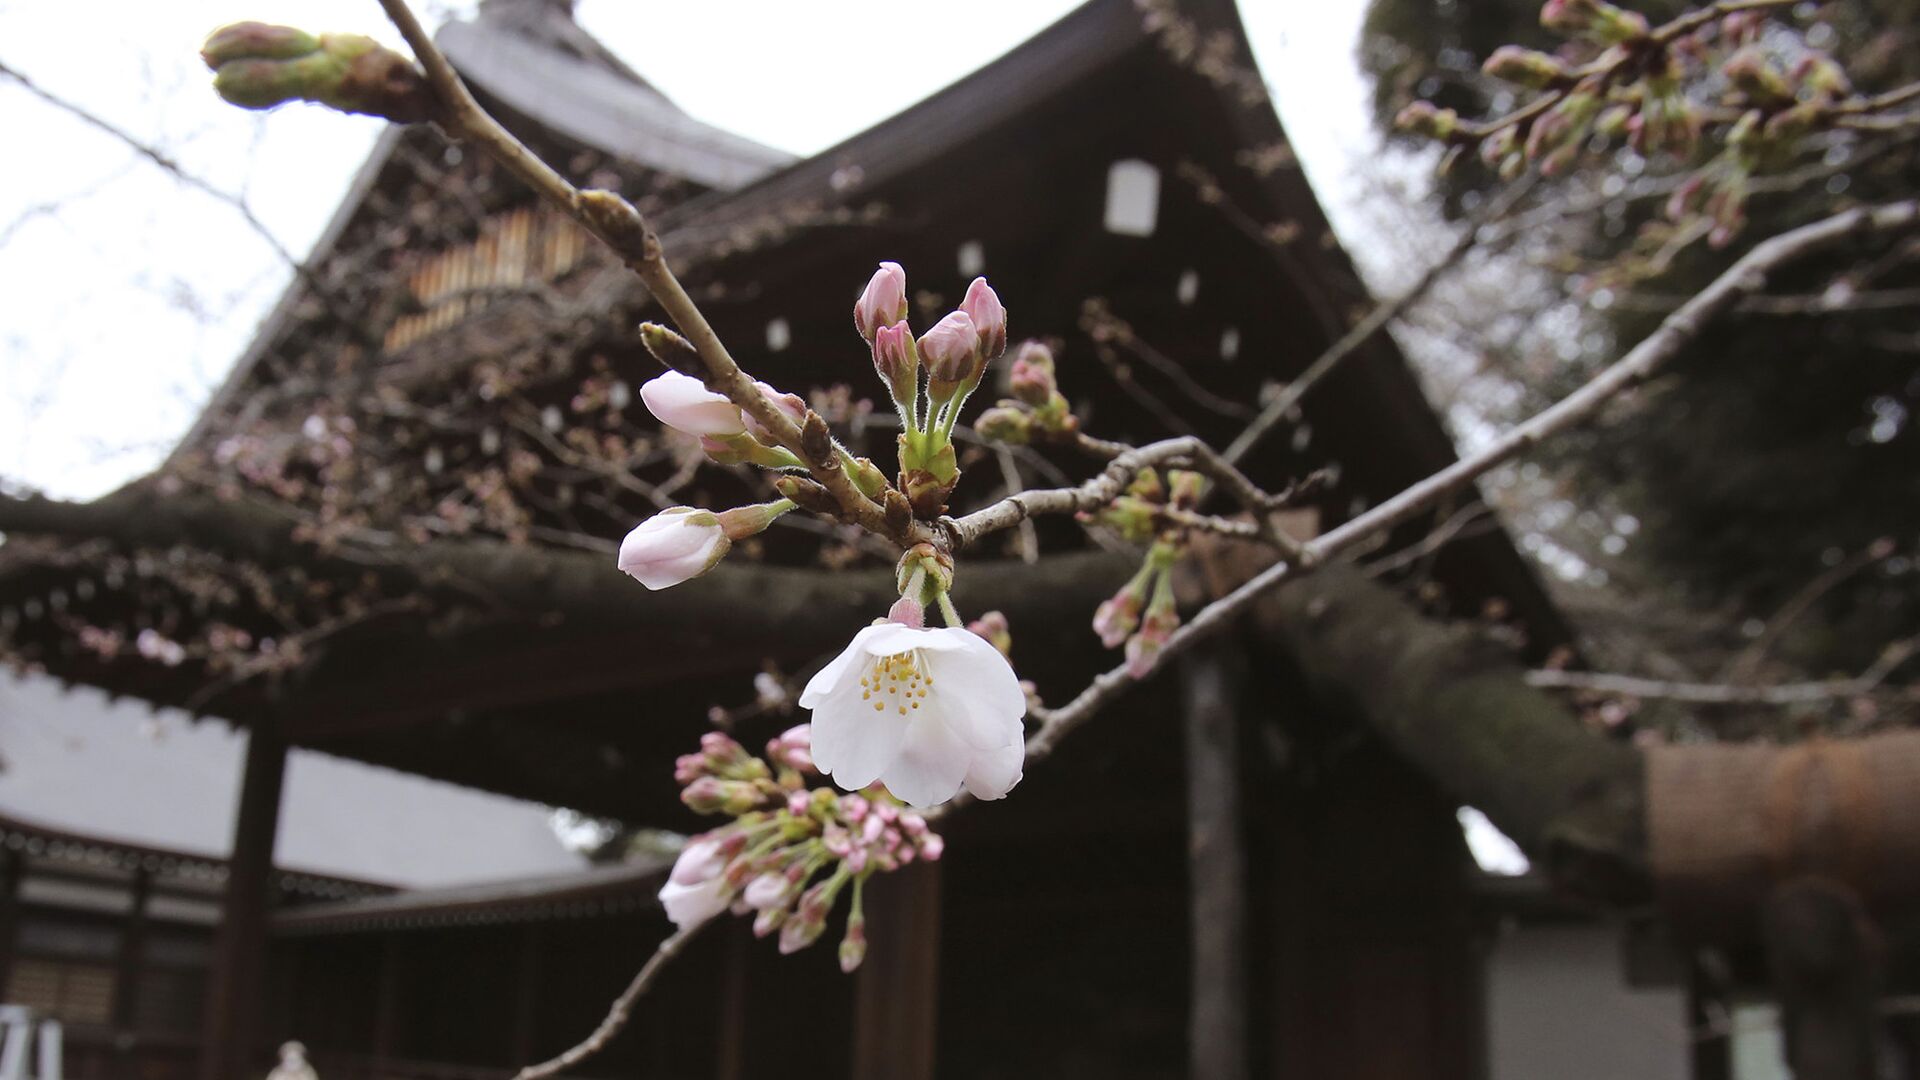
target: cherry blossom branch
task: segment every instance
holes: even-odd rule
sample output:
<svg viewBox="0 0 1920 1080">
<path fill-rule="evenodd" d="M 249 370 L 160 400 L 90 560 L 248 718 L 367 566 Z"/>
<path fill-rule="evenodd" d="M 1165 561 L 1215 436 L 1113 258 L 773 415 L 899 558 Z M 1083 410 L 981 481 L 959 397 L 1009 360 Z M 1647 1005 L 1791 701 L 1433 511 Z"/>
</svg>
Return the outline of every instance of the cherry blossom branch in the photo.
<svg viewBox="0 0 1920 1080">
<path fill-rule="evenodd" d="M 625 1027 L 637 1002 L 649 991 L 663 969 L 679 956 L 689 942 L 714 920 L 709 919 L 677 931 L 663 941 L 625 989 L 613 1002 L 607 1015 L 587 1038 L 552 1059 L 522 1068 L 514 1076 L 513 1080 L 539 1080 L 554 1076 L 598 1053 Z"/>
<path fill-rule="evenodd" d="M 1529 685 L 1540 688 L 1580 690 L 1647 699 L 1660 699 L 1700 705 L 1743 705 L 1792 706 L 1863 697 L 1875 697 L 1920 704 L 1920 686 L 1884 687 L 1885 678 L 1915 653 L 1916 642 L 1910 639 L 1889 644 L 1875 664 L 1853 678 L 1754 686 L 1731 683 L 1710 683 L 1663 680 L 1618 674 L 1552 670 L 1531 671 L 1525 676 Z"/>
<path fill-rule="evenodd" d="M 1531 121 L 1566 98 L 1575 86 L 1588 79 L 1610 80 L 1641 55 L 1634 50 L 1609 49 L 1593 62 L 1566 73 L 1561 84 L 1548 89 L 1527 104 L 1509 113 L 1480 123 L 1460 122 L 1449 140 L 1461 143 L 1476 143 L 1505 129 Z M 1646 33 L 1645 43 L 1653 47 L 1664 47 L 1718 19 L 1741 12 L 1793 6 L 1799 0 L 1721 0 L 1705 7 L 1687 12 Z"/>
<path fill-rule="evenodd" d="M 1453 492 L 1546 439 L 1588 419 L 1623 392 L 1641 384 L 1682 351 L 1713 319 L 1764 287 L 1768 273 L 1787 263 L 1861 235 L 1907 229 L 1920 225 L 1920 199 L 1879 206 L 1855 208 L 1775 236 L 1755 246 L 1629 352 L 1565 398 L 1509 430 L 1480 451 L 1412 485 L 1384 503 L 1301 546 L 1297 560 L 1277 562 L 1201 610 L 1193 619 L 1171 634 L 1141 678 L 1158 670 L 1170 659 L 1227 626 L 1269 589 L 1421 514 Z M 1057 709 L 1033 709 L 1042 726 L 1028 740 L 1028 764 L 1048 757 L 1061 740 L 1138 680 L 1123 664 L 1096 677 L 1074 700 Z"/>
<path fill-rule="evenodd" d="M 1288 558 L 1304 558 L 1300 544 L 1273 526 L 1268 515 L 1283 505 L 1279 498 L 1264 491 L 1198 437 L 1181 436 L 1118 452 L 1101 473 L 1077 486 L 1019 492 L 961 518 L 941 521 L 953 549 L 961 549 L 989 534 L 1014 527 L 1037 516 L 1097 510 L 1112 502 L 1141 471 L 1150 467 L 1180 465 L 1210 477 L 1254 516 L 1245 533 L 1274 545 Z M 1224 527 L 1211 530 L 1240 535 L 1242 530 L 1227 522 Z"/>
<path fill-rule="evenodd" d="M 577 188 L 512 135 L 480 106 L 404 0 L 380 0 L 383 8 L 422 65 L 437 105 L 436 119 L 452 136 L 475 144 L 608 246 L 638 277 L 691 346 L 703 370 L 701 377 L 708 389 L 727 397 L 806 464 L 810 473 L 833 497 L 845 519 L 904 547 L 936 538 L 924 525 L 889 517 L 875 502 L 860 491 L 842 467 L 824 425 L 810 413 L 804 424 L 797 422 L 763 394 L 738 364 L 665 260 L 661 240 L 637 208 L 614 191 Z"/>
</svg>

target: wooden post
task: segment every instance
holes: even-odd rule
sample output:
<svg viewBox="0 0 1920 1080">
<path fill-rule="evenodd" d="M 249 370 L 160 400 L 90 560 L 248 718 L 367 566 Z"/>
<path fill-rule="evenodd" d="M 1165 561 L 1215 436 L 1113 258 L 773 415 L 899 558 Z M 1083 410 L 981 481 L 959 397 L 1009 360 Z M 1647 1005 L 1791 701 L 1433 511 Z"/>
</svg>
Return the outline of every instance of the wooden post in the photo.
<svg viewBox="0 0 1920 1080">
<path fill-rule="evenodd" d="M 509 1060 L 517 1064 L 534 1062 L 537 1046 L 537 1024 L 547 949 L 547 925 L 539 921 L 529 921 L 521 930 L 514 1004 L 513 1025 Z"/>
<path fill-rule="evenodd" d="M 746 1075 L 746 1052 L 749 1035 L 748 1019 L 753 937 L 746 921 L 741 919 L 736 924 L 719 928 L 723 938 L 721 1011 L 714 1077 L 718 1080 L 742 1080 Z"/>
<path fill-rule="evenodd" d="M 1180 669 L 1185 718 L 1191 937 L 1191 983 L 1189 1027 L 1189 1075 L 1214 1080 L 1248 1080 L 1246 864 L 1240 810 L 1239 706 L 1241 681 L 1231 659 L 1216 650 L 1184 656 Z"/>
<path fill-rule="evenodd" d="M 0 856 L 0 1001 L 5 999 L 9 988 L 11 971 L 17 948 L 18 895 L 25 872 L 25 859 L 19 851 L 7 848 Z"/>
<path fill-rule="evenodd" d="M 249 735 L 231 858 L 229 864 L 207 1000 L 200 1073 L 202 1080 L 251 1080 L 265 980 L 268 911 L 273 870 L 272 864 L 288 746 L 276 729 L 257 725 Z"/>
<path fill-rule="evenodd" d="M 152 872 L 143 866 L 135 870 L 130 886 L 130 909 L 122 930 L 122 936 L 117 961 L 116 978 L 112 1012 L 112 1023 L 121 1046 L 130 1052 L 135 1044 L 140 976 L 143 965 L 148 919 L 148 905 L 152 888 Z"/>
<path fill-rule="evenodd" d="M 940 863 L 918 863 L 893 873 L 875 876 L 868 882 L 866 900 L 868 950 L 856 988 L 852 1080 L 931 1080 L 934 1074 L 940 933 Z"/>
<path fill-rule="evenodd" d="M 382 935 L 376 976 L 373 1025 L 369 1054 L 371 1074 L 376 1077 L 383 1076 L 388 1062 L 392 1058 L 400 989 L 402 937 L 400 931 L 390 930 Z"/>
<path fill-rule="evenodd" d="M 1780 1008 L 1787 1061 L 1796 1080 L 1873 1080 L 1877 1075 L 1878 1028 L 1877 999 L 1884 962 L 1882 940 L 1854 891 L 1835 881 L 1810 876 L 1787 881 L 1771 890 L 1763 909 L 1764 942 Z"/>
</svg>

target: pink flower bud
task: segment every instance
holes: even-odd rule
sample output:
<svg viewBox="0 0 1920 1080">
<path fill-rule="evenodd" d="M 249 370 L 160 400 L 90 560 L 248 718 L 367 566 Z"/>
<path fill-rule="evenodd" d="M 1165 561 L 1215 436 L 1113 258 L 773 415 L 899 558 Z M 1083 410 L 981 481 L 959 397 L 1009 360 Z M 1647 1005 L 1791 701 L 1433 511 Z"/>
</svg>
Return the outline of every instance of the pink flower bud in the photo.
<svg viewBox="0 0 1920 1080">
<path fill-rule="evenodd" d="M 969 285 L 960 308 L 971 320 L 979 336 L 980 350 L 986 360 L 997 359 L 1006 349 L 1008 315 L 997 295 L 983 277 L 976 277 Z"/>
<path fill-rule="evenodd" d="M 778 948 L 783 955 L 790 954 L 813 944 L 821 935 L 825 928 L 824 914 L 819 920 L 810 919 L 804 914 L 788 919 L 781 929 Z"/>
<path fill-rule="evenodd" d="M 905 813 L 898 816 L 899 824 L 903 832 L 908 836 L 917 838 L 925 834 L 928 827 L 924 817 L 915 813 Z"/>
<path fill-rule="evenodd" d="M 937 834 L 928 833 L 918 839 L 917 845 L 920 856 L 926 861 L 939 861 L 944 851 L 944 839 Z"/>
<path fill-rule="evenodd" d="M 855 325 L 862 337 L 871 342 L 880 328 L 897 323 L 907 317 L 906 275 L 900 264 L 891 261 L 881 263 L 855 305 L 854 314 Z"/>
<path fill-rule="evenodd" d="M 759 910 L 753 923 L 753 933 L 758 938 L 765 938 L 783 925 L 790 911 L 782 907 Z"/>
<path fill-rule="evenodd" d="M 842 814 L 847 821 L 853 823 L 858 823 L 867 815 L 870 809 L 870 804 L 864 797 L 857 794 L 851 794 L 841 800 L 841 808 Z"/>
<path fill-rule="evenodd" d="M 891 606 L 887 615 L 888 621 L 922 630 L 925 626 L 925 615 L 924 606 L 914 598 L 902 596 Z"/>
<path fill-rule="evenodd" d="M 675 371 L 668 371 L 644 384 L 640 392 L 643 402 L 649 411 L 666 426 L 693 436 L 726 437 L 746 431 L 740 410 L 725 396 L 711 391 L 699 380 Z"/>
<path fill-rule="evenodd" d="M 788 813 L 796 817 L 804 817 L 808 815 L 811 801 L 805 791 L 795 791 L 788 794 L 787 807 Z"/>
<path fill-rule="evenodd" d="M 1052 356 L 1046 347 L 1036 342 L 1027 342 L 1017 353 L 1010 371 L 1010 388 L 1016 399 L 1038 408 L 1046 406 L 1058 390 Z"/>
<path fill-rule="evenodd" d="M 790 885 L 785 875 L 777 873 L 763 873 L 748 883 L 741 896 L 751 909 L 763 911 L 771 907 L 784 906 L 790 894 Z"/>
<path fill-rule="evenodd" d="M 807 723 L 790 728 L 768 742 L 767 757 L 779 765 L 805 773 L 815 772 L 815 767 L 811 757 L 811 726 Z M 797 808 L 791 811 L 798 816 L 807 814 L 809 797 L 806 791 L 793 793 L 800 801 Z"/>
<path fill-rule="evenodd" d="M 919 359 L 913 336 L 907 322 L 903 319 L 892 324 L 879 327 L 872 338 L 872 353 L 875 370 L 888 385 L 896 399 L 905 402 L 915 387 Z"/>
<path fill-rule="evenodd" d="M 878 839 L 885 828 L 885 823 L 877 813 L 865 818 L 861 825 L 860 835 L 862 840 L 867 843 L 872 843 Z"/>
<path fill-rule="evenodd" d="M 863 916 L 849 916 L 846 932 L 838 949 L 838 962 L 843 973 L 850 974 L 860 966 L 864 959 L 867 947 Z"/>
<path fill-rule="evenodd" d="M 798 425 L 804 423 L 808 408 L 806 401 L 795 394 L 780 391 L 765 382 L 757 381 L 753 384 L 762 395 L 774 404 L 778 410 L 785 413 Z M 742 410 L 739 415 L 746 429 L 756 439 L 765 445 L 773 445 L 777 443 L 771 433 L 749 414 Z"/>
<path fill-rule="evenodd" d="M 936 383 L 959 384 L 969 379 L 982 359 L 980 348 L 981 337 L 970 316 L 963 311 L 956 311 L 948 314 L 919 340 L 918 348 L 931 380 Z"/>
<path fill-rule="evenodd" d="M 617 567 L 653 590 L 663 589 L 707 573 L 725 557 L 731 545 L 717 517 L 709 511 L 675 506 L 637 525 L 623 541 L 617 559 Z"/>
</svg>

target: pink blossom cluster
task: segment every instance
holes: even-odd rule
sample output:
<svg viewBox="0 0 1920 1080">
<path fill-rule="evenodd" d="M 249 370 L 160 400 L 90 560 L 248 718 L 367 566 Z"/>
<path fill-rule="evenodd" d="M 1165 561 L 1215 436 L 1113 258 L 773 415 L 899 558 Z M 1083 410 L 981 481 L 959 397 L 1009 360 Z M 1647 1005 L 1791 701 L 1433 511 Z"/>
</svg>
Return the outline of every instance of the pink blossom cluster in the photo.
<svg viewBox="0 0 1920 1080">
<path fill-rule="evenodd" d="M 811 755 L 811 726 L 800 724 L 769 741 L 764 757 L 755 757 L 728 735 L 714 731 L 702 737 L 701 750 L 676 759 L 676 780 L 683 785 L 682 800 L 697 812 L 732 816 L 732 822 L 689 839 L 659 896 L 671 920 L 683 930 L 730 910 L 737 915 L 753 914 L 756 937 L 777 935 L 780 952 L 791 953 L 815 943 L 825 931 L 828 918 L 843 893 L 852 894 L 846 928 L 839 947 L 839 963 L 849 973 L 863 961 L 866 946 L 863 889 L 868 877 L 922 860 L 938 860 L 945 844 L 921 816 L 906 809 L 879 784 L 858 793 L 841 794 L 829 787 L 808 787 L 807 778 L 819 775 Z"/>
</svg>

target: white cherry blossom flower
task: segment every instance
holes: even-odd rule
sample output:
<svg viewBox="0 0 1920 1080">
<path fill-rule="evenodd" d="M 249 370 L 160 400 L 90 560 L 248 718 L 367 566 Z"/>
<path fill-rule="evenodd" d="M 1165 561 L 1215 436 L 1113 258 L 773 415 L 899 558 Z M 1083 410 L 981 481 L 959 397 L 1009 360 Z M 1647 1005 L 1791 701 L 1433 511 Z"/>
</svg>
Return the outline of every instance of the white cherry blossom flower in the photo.
<svg viewBox="0 0 1920 1080">
<path fill-rule="evenodd" d="M 894 796 L 916 807 L 933 806 L 952 798 L 963 785 L 978 799 L 1002 798 L 1022 777 L 1026 698 L 1006 657 L 985 640 L 962 628 L 920 629 L 889 621 L 860 630 L 845 651 L 814 676 L 801 695 L 800 706 L 813 710 L 812 753 L 815 764 L 846 790 L 858 790 L 879 779 Z"/>
<path fill-rule="evenodd" d="M 681 930 L 702 923 L 724 911 L 728 907 L 724 871 L 728 860 L 721 841 L 709 835 L 695 838 L 681 851 L 666 883 L 658 896 L 670 920 Z"/>
</svg>

